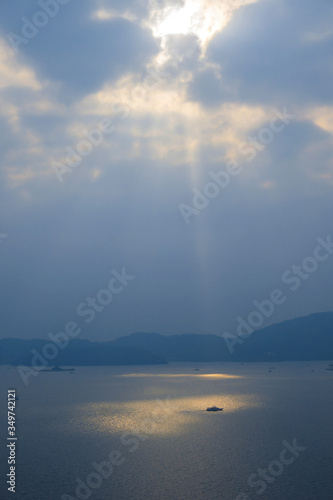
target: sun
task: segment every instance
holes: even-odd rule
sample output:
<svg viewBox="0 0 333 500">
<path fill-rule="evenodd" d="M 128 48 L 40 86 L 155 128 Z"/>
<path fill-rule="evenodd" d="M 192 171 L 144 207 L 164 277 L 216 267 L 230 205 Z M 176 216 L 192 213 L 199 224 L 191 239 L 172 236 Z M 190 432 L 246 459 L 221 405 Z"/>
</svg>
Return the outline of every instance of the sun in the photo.
<svg viewBox="0 0 333 500">
<path fill-rule="evenodd" d="M 184 0 L 183 5 L 179 6 L 167 6 L 163 9 L 159 9 L 154 12 L 150 25 L 153 31 L 154 36 L 164 38 L 170 35 L 183 34 L 183 35 L 192 34 L 197 36 L 202 46 L 205 46 L 210 39 L 227 24 L 235 10 L 244 5 L 258 1 L 256 0 Z"/>
<path fill-rule="evenodd" d="M 170 35 L 181 34 L 195 34 L 203 44 L 213 36 L 226 22 L 226 8 L 222 5 L 215 2 L 210 2 L 206 0 L 185 0 L 185 3 L 180 7 L 168 7 L 158 13 L 155 18 L 152 26 L 154 35 L 162 38 Z"/>
<path fill-rule="evenodd" d="M 196 13 L 196 7 L 194 2 L 187 2 L 184 6 L 180 8 L 172 9 L 160 23 L 156 27 L 156 34 L 160 36 L 170 35 L 175 34 L 186 34 L 190 33 L 193 29 L 193 25 L 194 17 Z"/>
<path fill-rule="evenodd" d="M 154 36 L 164 38 L 170 35 L 184 35 L 193 34 L 197 36 L 201 45 L 205 46 L 210 39 L 228 23 L 234 11 L 243 5 L 255 2 L 258 0 L 185 0 L 182 6 L 167 6 L 163 9 L 156 10 L 151 21 L 151 26 Z"/>
</svg>

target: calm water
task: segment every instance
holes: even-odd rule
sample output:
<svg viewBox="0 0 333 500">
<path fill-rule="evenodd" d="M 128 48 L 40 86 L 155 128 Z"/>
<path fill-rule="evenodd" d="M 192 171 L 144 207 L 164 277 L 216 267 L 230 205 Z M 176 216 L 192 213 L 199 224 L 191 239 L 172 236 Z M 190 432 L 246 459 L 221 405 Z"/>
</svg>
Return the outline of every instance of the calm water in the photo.
<svg viewBox="0 0 333 500">
<path fill-rule="evenodd" d="M 1 381 L 1 427 L 2 431 L 1 472 L 1 498 L 36 500 L 60 500 L 66 492 L 69 498 L 89 498 L 93 500 L 204 500 L 238 500 L 259 498 L 273 500 L 333 500 L 333 397 L 333 372 L 325 371 L 326 363 L 305 363 L 277 363 L 270 373 L 268 364 L 173 364 L 155 367 L 121 367 L 77 368 L 74 375 L 67 373 L 41 373 L 25 388 L 14 368 L 0 367 Z M 15 387 L 20 398 L 17 403 L 18 473 L 16 494 L 6 494 L 6 405 L 7 389 Z M 291 444 L 294 438 L 305 448 L 294 461 L 281 470 L 276 462 L 284 448 L 283 440 Z M 261 480 L 266 490 L 260 495 L 256 494 L 261 486 L 249 487 L 247 480 L 261 468 L 266 469 L 274 461 L 278 476 L 268 475 L 270 482 Z M 119 452 L 111 475 L 104 479 L 97 475 L 92 463 L 101 464 L 115 449 Z M 78 491 L 79 497 L 75 493 L 78 477 L 85 483 L 89 475 L 93 489 Z M 209 413 L 203 410 L 212 405 L 224 407 L 223 412 Z"/>
</svg>

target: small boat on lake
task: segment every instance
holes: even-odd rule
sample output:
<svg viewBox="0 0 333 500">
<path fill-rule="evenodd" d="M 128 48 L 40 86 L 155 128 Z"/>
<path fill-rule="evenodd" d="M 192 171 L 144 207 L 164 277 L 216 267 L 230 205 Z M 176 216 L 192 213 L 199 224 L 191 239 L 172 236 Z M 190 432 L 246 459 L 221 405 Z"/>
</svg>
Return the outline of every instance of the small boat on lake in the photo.
<svg viewBox="0 0 333 500">
<path fill-rule="evenodd" d="M 224 408 L 219 408 L 215 406 L 211 406 L 213 407 L 209 407 L 205 410 L 208 411 L 214 411 L 214 412 L 218 411 L 222 411 L 223 409 Z"/>
</svg>

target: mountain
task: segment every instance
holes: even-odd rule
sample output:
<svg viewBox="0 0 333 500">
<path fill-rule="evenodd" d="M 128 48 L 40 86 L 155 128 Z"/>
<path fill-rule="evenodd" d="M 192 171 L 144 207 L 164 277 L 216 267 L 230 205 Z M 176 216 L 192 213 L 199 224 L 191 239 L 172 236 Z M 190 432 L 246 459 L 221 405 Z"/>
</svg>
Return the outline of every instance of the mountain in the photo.
<svg viewBox="0 0 333 500">
<path fill-rule="evenodd" d="M 223 338 L 214 335 L 206 334 L 187 334 L 171 336 L 164 336 L 154 333 L 147 334 L 143 333 L 136 333 L 127 337 L 119 338 L 113 342 L 118 346 L 135 347 L 140 347 L 151 352 L 158 354 L 163 353 L 167 360 L 172 362 L 179 361 L 185 361 L 204 362 L 223 361 L 229 359 L 232 361 L 228 348 Z"/>
<path fill-rule="evenodd" d="M 333 313 L 329 312 L 310 315 L 276 324 L 256 331 L 246 338 L 241 339 L 242 343 L 234 343 L 232 347 L 234 351 L 230 351 L 224 338 L 213 335 L 192 335 L 162 336 L 155 333 L 136 333 L 126 337 L 118 338 L 113 344 L 126 347 L 140 347 L 155 354 L 165 356 L 168 361 L 282 361 L 325 360 L 333 359 Z"/>
<path fill-rule="evenodd" d="M 119 346 L 108 343 L 103 343 L 91 342 L 87 340 L 73 339 L 68 344 L 63 350 L 59 349 L 57 354 L 54 359 L 47 360 L 47 364 L 52 366 L 53 364 L 65 366 L 71 366 L 127 365 L 166 364 L 165 357 L 153 354 L 140 348 Z M 37 339 L 32 340 L 12 339 L 7 338 L 0 341 L 0 364 L 6 364 L 30 366 L 36 352 L 31 352 L 34 348 L 41 356 L 44 345 L 52 343 Z"/>
<path fill-rule="evenodd" d="M 163 364 L 169 362 L 180 362 L 184 361 L 195 362 L 250 361 L 294 361 L 329 360 L 333 358 L 333 313 L 329 312 L 309 315 L 280 323 L 255 331 L 246 338 L 238 338 L 239 343 L 229 339 L 232 345 L 233 353 L 229 349 L 226 341 L 222 336 L 189 334 L 165 336 L 155 333 L 136 333 L 107 342 L 92 342 L 87 340 L 75 339 L 69 341 L 68 345 L 63 349 L 59 349 L 56 358 L 48 361 L 47 365 L 80 366 L 109 365 L 130 365 Z M 6 338 L 0 341 L 0 364 L 31 365 L 33 357 L 32 348 L 41 353 L 45 344 L 51 344 L 41 339 L 27 340 Z"/>
<path fill-rule="evenodd" d="M 313 314 L 276 324 L 254 332 L 251 337 L 244 341 L 243 345 L 234 347 L 241 352 L 243 347 L 244 356 L 245 354 L 249 360 L 265 360 L 284 361 L 293 360 L 297 361 L 310 360 L 328 360 L 333 358 L 333 312 Z"/>
</svg>

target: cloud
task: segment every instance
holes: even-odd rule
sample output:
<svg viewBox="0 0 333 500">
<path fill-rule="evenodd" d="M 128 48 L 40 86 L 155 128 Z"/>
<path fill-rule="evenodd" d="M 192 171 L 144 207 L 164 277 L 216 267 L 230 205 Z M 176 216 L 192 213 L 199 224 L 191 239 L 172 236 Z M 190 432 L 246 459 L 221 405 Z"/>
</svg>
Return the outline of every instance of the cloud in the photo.
<svg viewBox="0 0 333 500">
<path fill-rule="evenodd" d="M 195 33 L 154 38 L 147 25 L 164 12 L 165 2 L 70 0 L 18 54 L 5 49 L 7 31 L 20 32 L 23 15 L 31 19 L 39 6 L 32 0 L 1 3 L 2 44 L 0 50 L 1 232 L 10 234 L 0 254 L 4 269 L 0 297 L 4 306 L 0 324 L 3 335 L 47 337 L 47 332 L 60 330 L 66 322 L 74 318 L 77 304 L 103 287 L 112 269 L 126 268 L 137 277 L 131 288 L 108 308 L 83 335 L 97 340 L 137 330 L 167 333 L 203 332 L 218 333 L 234 328 L 235 317 L 253 310 L 252 300 L 263 300 L 280 283 L 281 273 L 311 254 L 316 237 L 326 237 L 331 228 L 333 167 L 332 158 L 333 113 L 331 103 L 331 6 L 330 2 L 264 0 L 239 9 L 206 48 Z M 332 286 L 327 262 L 271 321 L 331 308 Z M 238 159 L 243 171 L 186 226 L 177 206 L 192 203 L 194 187 L 201 191 L 210 178 L 209 172 L 224 169 L 228 161 Z M 115 129 L 59 184 L 51 163 L 64 161 L 67 147 L 76 148 L 79 141 L 104 118 L 115 119 Z M 250 163 L 237 147 L 269 125 L 275 109 L 285 107 L 296 116 Z M 119 119 L 125 108 L 127 118 Z M 155 77 L 147 72 L 154 69 Z"/>
<path fill-rule="evenodd" d="M 30 26 L 31 33 L 35 33 L 27 42 L 18 46 L 18 59 L 27 63 L 34 69 L 41 79 L 47 79 L 59 84 L 62 98 L 71 99 L 77 99 L 102 87 L 107 80 L 115 80 L 125 73 L 138 71 L 158 50 L 158 44 L 149 30 L 144 29 L 130 21 L 121 17 L 100 21 L 92 17 L 92 2 L 82 2 L 71 2 L 61 7 L 57 15 L 49 20 L 46 26 L 36 29 Z M 16 13 L 16 19 L 13 15 L 13 5 L 4 7 L 4 18 L 2 22 L 2 30 L 22 35 L 22 28 L 29 25 L 27 21 L 22 21 L 23 15 L 31 23 L 37 10 L 35 3 L 27 2 L 24 12 L 20 7 Z"/>
<path fill-rule="evenodd" d="M 207 50 L 207 61 L 214 66 L 215 70 L 199 68 L 188 90 L 189 97 L 208 106 L 217 105 L 229 101 L 241 101 L 254 104 L 317 104 L 332 102 L 332 71 L 331 56 L 333 45 L 333 5 L 325 0 L 317 2 L 313 0 L 299 1 L 263 0 L 239 9 L 225 29 L 214 37 Z"/>
</svg>

